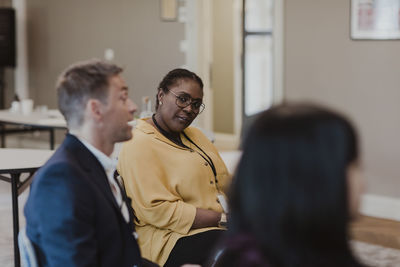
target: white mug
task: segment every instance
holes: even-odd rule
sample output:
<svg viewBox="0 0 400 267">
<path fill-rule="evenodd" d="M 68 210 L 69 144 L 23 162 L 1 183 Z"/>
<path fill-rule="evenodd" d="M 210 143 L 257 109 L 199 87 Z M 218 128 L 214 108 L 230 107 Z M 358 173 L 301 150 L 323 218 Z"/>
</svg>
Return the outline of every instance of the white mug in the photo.
<svg viewBox="0 0 400 267">
<path fill-rule="evenodd" d="M 31 99 L 24 99 L 22 100 L 21 101 L 21 108 L 22 114 L 27 115 L 32 113 L 33 109 L 33 100 Z"/>
</svg>

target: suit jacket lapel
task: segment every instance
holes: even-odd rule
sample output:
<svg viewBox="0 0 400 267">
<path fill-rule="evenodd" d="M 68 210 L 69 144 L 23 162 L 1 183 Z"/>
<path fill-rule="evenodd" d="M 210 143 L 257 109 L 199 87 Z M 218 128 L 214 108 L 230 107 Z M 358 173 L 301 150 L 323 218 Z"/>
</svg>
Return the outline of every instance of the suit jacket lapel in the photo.
<svg viewBox="0 0 400 267">
<path fill-rule="evenodd" d="M 67 134 L 65 141 L 66 147 L 74 156 L 78 161 L 83 169 L 86 171 L 90 181 L 91 181 L 102 191 L 104 195 L 112 204 L 118 212 L 119 215 L 122 216 L 120 209 L 112 193 L 104 168 L 94 155 L 73 135 Z"/>
</svg>

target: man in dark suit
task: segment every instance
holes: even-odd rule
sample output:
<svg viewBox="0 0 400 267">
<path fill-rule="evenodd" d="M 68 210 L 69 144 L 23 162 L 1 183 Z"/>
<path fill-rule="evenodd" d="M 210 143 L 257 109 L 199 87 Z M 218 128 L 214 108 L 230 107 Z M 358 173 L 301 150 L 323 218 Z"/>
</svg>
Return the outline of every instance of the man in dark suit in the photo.
<svg viewBox="0 0 400 267">
<path fill-rule="evenodd" d="M 116 163 L 110 158 L 115 143 L 128 140 L 132 137 L 130 122 L 137 107 L 128 96 L 128 90 L 121 76 L 122 69 L 115 65 L 99 61 L 90 61 L 71 66 L 61 75 L 57 84 L 59 109 L 66 119 L 69 131 L 64 141 L 47 163 L 39 170 L 34 179 L 25 209 L 27 235 L 33 244 L 41 266 L 69 267 L 78 266 L 119 266 L 123 267 L 144 266 L 135 237 L 132 209 L 121 182 L 113 176 Z"/>
</svg>

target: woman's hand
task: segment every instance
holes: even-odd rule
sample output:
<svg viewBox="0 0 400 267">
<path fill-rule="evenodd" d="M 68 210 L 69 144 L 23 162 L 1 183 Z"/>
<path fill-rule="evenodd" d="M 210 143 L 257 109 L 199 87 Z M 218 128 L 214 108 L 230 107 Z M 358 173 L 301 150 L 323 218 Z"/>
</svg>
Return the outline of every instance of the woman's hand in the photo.
<svg viewBox="0 0 400 267">
<path fill-rule="evenodd" d="M 192 226 L 191 229 L 196 229 L 201 228 L 218 226 L 218 224 L 221 218 L 221 213 L 212 210 L 208 210 L 200 208 L 196 208 L 196 215 Z"/>
</svg>

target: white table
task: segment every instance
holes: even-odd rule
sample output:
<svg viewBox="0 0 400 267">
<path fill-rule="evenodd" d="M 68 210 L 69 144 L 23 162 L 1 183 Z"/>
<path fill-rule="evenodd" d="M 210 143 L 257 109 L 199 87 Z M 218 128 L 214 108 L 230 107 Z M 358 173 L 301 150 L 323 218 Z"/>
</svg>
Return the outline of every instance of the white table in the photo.
<svg viewBox="0 0 400 267">
<path fill-rule="evenodd" d="M 31 183 L 35 171 L 45 163 L 55 151 L 49 150 L 21 149 L 6 149 L 0 148 L 0 180 L 2 180 L 11 183 L 13 217 L 14 256 L 14 262 L 16 267 L 20 267 L 20 259 L 18 245 L 19 217 L 18 216 L 18 197 Z M 29 177 L 22 182 L 20 178 L 23 173 L 28 173 Z"/>
<path fill-rule="evenodd" d="M 58 110 L 49 110 L 45 112 L 33 112 L 29 114 L 25 115 L 20 113 L 14 113 L 7 110 L 0 110 L 0 123 L 1 145 L 4 149 L 5 143 L 5 135 L 8 134 L 39 130 L 40 131 L 49 131 L 50 135 L 50 148 L 54 150 L 54 133 L 55 129 L 67 129 L 65 120 L 61 114 Z M 7 129 L 4 125 L 13 125 L 22 126 L 22 128 L 11 129 Z"/>
</svg>

